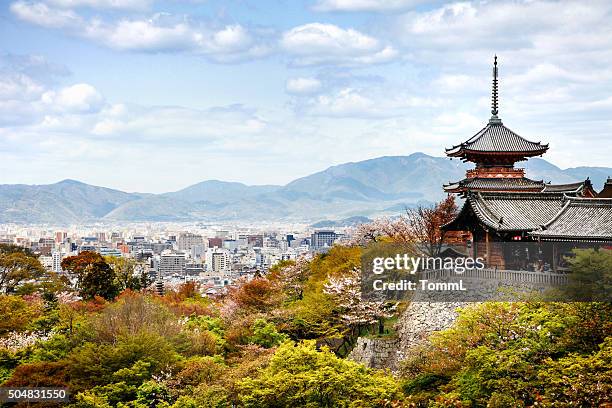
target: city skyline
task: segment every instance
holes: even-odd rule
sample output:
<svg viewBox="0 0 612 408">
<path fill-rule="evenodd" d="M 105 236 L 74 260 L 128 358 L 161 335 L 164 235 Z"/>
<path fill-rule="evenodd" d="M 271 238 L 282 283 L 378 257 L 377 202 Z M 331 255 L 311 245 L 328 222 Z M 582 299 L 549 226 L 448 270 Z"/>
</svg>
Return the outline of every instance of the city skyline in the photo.
<svg viewBox="0 0 612 408">
<path fill-rule="evenodd" d="M 0 184 L 46 184 L 69 178 L 126 191 L 166 192 L 212 178 L 249 184 L 281 184 L 336 164 L 388 155 L 406 155 L 419 151 L 440 157 L 457 140 L 465 140 L 484 126 L 490 115 L 491 62 L 497 52 L 500 65 L 500 116 L 507 126 L 530 140 L 551 144 L 546 159 L 562 168 L 581 166 L 610 166 L 607 144 L 611 131 L 612 37 L 607 23 L 612 13 L 612 5 L 602 2 L 531 2 L 459 3 L 403 1 L 331 0 L 297 2 L 169 2 L 141 0 L 47 0 L 6 2 L 0 10 Z"/>
</svg>

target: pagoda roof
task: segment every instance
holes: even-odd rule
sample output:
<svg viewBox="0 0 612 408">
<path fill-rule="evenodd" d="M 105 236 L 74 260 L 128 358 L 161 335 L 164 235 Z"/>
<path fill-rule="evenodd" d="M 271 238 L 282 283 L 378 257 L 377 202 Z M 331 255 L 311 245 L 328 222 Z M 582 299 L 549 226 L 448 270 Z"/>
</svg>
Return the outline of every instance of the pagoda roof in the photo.
<svg viewBox="0 0 612 408">
<path fill-rule="evenodd" d="M 545 153 L 548 149 L 548 144 L 542 144 L 539 142 L 532 142 L 520 136 L 505 126 L 498 120 L 492 120 L 481 130 L 465 142 L 445 150 L 448 157 L 464 157 L 469 154 L 506 154 L 525 157 L 537 156 Z"/>
<path fill-rule="evenodd" d="M 467 178 L 458 182 L 444 185 L 444 190 L 448 192 L 455 191 L 471 190 L 486 191 L 523 190 L 540 191 L 547 185 L 542 181 L 535 181 L 524 177 L 516 178 L 493 178 L 475 177 L 473 178 Z"/>
<path fill-rule="evenodd" d="M 445 150 L 448 157 L 460 157 L 465 160 L 475 161 L 478 157 L 496 155 L 496 156 L 503 155 L 516 159 L 514 161 L 520 160 L 526 157 L 536 156 L 545 153 L 548 149 L 548 144 L 542 144 L 539 142 L 532 142 L 520 136 L 505 126 L 498 116 L 499 111 L 498 90 L 498 77 L 497 56 L 495 56 L 493 70 L 492 102 L 491 117 L 486 126 L 468 140 Z"/>
<path fill-rule="evenodd" d="M 565 196 L 565 203 L 560 211 L 550 220 L 544 224 L 538 229 L 529 234 L 533 236 L 545 240 L 578 240 L 601 241 L 612 241 L 612 198 L 582 198 Z"/>
<path fill-rule="evenodd" d="M 555 185 L 551 184 L 546 184 L 544 187 L 543 192 L 578 192 L 585 187 L 585 181 L 573 183 L 565 184 L 559 184 Z"/>
<path fill-rule="evenodd" d="M 463 217 L 473 213 L 483 225 L 497 231 L 533 231 L 550 220 L 560 211 L 564 204 L 564 193 L 519 192 L 469 192 L 465 202 L 457 217 L 443 228 L 451 231 Z"/>
<path fill-rule="evenodd" d="M 479 191 L 500 192 L 522 192 L 562 193 L 574 196 L 584 196 L 595 195 L 591 183 L 589 179 L 579 182 L 566 184 L 553 184 L 532 180 L 524 177 L 518 178 L 480 178 L 467 178 L 458 182 L 447 184 L 443 186 L 446 192 L 475 192 Z"/>
</svg>

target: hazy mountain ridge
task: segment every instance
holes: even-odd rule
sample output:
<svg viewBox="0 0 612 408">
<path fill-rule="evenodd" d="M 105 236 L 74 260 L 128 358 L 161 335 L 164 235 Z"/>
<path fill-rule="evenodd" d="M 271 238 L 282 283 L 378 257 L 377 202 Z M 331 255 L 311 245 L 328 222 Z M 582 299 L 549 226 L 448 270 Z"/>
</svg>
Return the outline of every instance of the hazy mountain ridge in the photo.
<svg viewBox="0 0 612 408">
<path fill-rule="evenodd" d="M 338 165 L 293 181 L 284 186 L 266 185 L 249 186 L 241 183 L 214 180 L 204 181 L 177 191 L 161 194 L 129 193 L 70 180 L 48 185 L 0 185 L 0 222 L 65 224 L 99 220 L 118 221 L 185 221 L 189 220 L 284 219 L 312 221 L 366 216 L 370 218 L 379 214 L 396 212 L 400 209 L 421 202 L 433 202 L 444 197 L 442 184 L 462 179 L 468 166 L 460 161 L 414 153 L 408 156 L 389 156 Z M 577 167 L 563 170 L 543 159 L 536 158 L 524 163 L 528 177 L 555 183 L 570 183 L 590 177 L 596 189 L 600 189 L 608 176 L 612 174 L 612 168 L 598 167 Z"/>
</svg>

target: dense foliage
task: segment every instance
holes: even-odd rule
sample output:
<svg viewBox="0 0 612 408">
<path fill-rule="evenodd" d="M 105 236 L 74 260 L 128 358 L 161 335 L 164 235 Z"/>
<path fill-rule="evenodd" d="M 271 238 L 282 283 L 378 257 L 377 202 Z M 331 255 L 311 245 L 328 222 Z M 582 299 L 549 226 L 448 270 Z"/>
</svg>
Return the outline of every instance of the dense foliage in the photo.
<svg viewBox="0 0 612 408">
<path fill-rule="evenodd" d="M 138 267 L 87 254 L 79 259 L 68 259 L 64 265 L 80 278 L 76 293 L 60 283 L 33 285 L 23 294 L 13 287 L 12 294 L 0 296 L 0 382 L 5 386 L 59 386 L 71 389 L 71 407 L 316 407 L 496 407 L 547 406 L 554 407 L 595 406 L 609 402 L 612 391 L 612 304 L 603 302 L 563 303 L 542 302 L 486 303 L 463 308 L 453 328 L 432 335 L 431 341 L 417 348 L 402 365 L 399 374 L 370 369 L 344 358 L 359 335 L 379 334 L 388 316 L 377 303 L 364 308 L 355 294 L 355 272 L 360 266 L 361 248 L 336 246 L 323 256 L 278 264 L 268 275 L 245 282 L 216 298 L 203 297 L 195 284 L 186 284 L 158 296 L 141 284 Z M 590 270 L 606 270 L 612 257 L 611 251 L 604 251 L 591 258 Z M 577 271 L 584 267 L 584 260 L 577 258 Z"/>
</svg>

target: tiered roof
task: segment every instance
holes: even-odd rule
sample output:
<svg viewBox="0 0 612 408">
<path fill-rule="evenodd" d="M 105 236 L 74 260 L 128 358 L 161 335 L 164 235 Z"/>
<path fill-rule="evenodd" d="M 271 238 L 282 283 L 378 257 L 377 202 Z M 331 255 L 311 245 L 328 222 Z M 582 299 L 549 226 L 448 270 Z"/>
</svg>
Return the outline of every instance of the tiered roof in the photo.
<svg viewBox="0 0 612 408">
<path fill-rule="evenodd" d="M 543 240 L 565 240 L 612 241 L 612 199 L 597 198 L 599 199 L 570 197 L 566 196 L 566 200 L 562 209 L 550 220 L 544 224 L 538 229 L 529 234 Z"/>
<path fill-rule="evenodd" d="M 497 56 L 495 56 L 493 70 L 492 103 L 491 117 L 487 125 L 481 130 L 465 142 L 446 149 L 446 154 L 450 157 L 459 157 L 464 161 L 469 161 L 479 163 L 487 160 L 486 156 L 508 156 L 507 162 L 512 163 L 517 161 L 524 160 L 528 157 L 541 155 L 548 150 L 548 144 L 542 144 L 539 142 L 532 142 L 520 136 L 508 128 L 504 126 L 501 120 L 498 116 L 498 79 Z"/>
<path fill-rule="evenodd" d="M 466 200 L 457 217 L 442 228 L 449 231 L 466 230 L 474 231 L 476 227 L 495 231 L 501 236 L 516 232 L 523 237 L 538 239 L 583 241 L 588 240 L 612 242 L 612 198 L 593 198 L 595 193 L 589 179 L 577 183 L 553 185 L 525 178 L 523 169 L 514 168 L 515 162 L 546 153 L 549 145 L 529 141 L 504 126 L 498 116 L 497 57 L 495 57 L 493 72 L 492 117 L 484 128 L 465 142 L 446 150 L 447 155 L 476 163 L 476 169 L 468 170 L 465 180 L 443 186 L 446 192 L 461 193 Z M 599 197 L 612 197 L 612 178 L 608 180 Z"/>
<path fill-rule="evenodd" d="M 506 155 L 518 158 L 515 161 L 523 160 L 528 157 L 543 155 L 548 149 L 548 144 L 542 144 L 539 142 L 532 142 L 520 136 L 502 124 L 500 119 L 497 123 L 490 121 L 484 128 L 469 139 L 467 141 L 446 150 L 446 154 L 450 157 L 459 157 L 464 161 L 476 161 L 478 156 L 491 155 Z"/>
<path fill-rule="evenodd" d="M 523 232 L 534 238 L 543 240 L 600 241 L 612 241 L 612 199 L 586 198 L 571 196 L 564 193 L 541 192 L 537 193 L 496 192 L 494 193 L 478 192 L 469 194 L 457 217 L 442 228 L 446 230 L 464 230 L 468 224 L 474 224 L 470 221 L 474 216 L 484 226 L 498 232 Z"/>
<path fill-rule="evenodd" d="M 464 229 L 463 221 L 470 219 L 472 215 L 476 216 L 481 223 L 490 228 L 497 231 L 533 231 L 550 220 L 560 211 L 564 204 L 564 193 L 545 193 L 477 192 L 469 194 L 463 206 L 455 220 L 444 226 L 446 230 Z"/>
<path fill-rule="evenodd" d="M 472 178 L 467 178 L 458 182 L 448 184 L 443 186 L 445 190 L 449 192 L 465 190 L 480 191 L 494 191 L 507 190 L 509 189 L 515 191 L 531 191 L 538 192 L 543 190 L 547 185 L 542 181 L 535 181 L 524 177 L 518 178 L 483 178 L 476 177 Z"/>
</svg>

